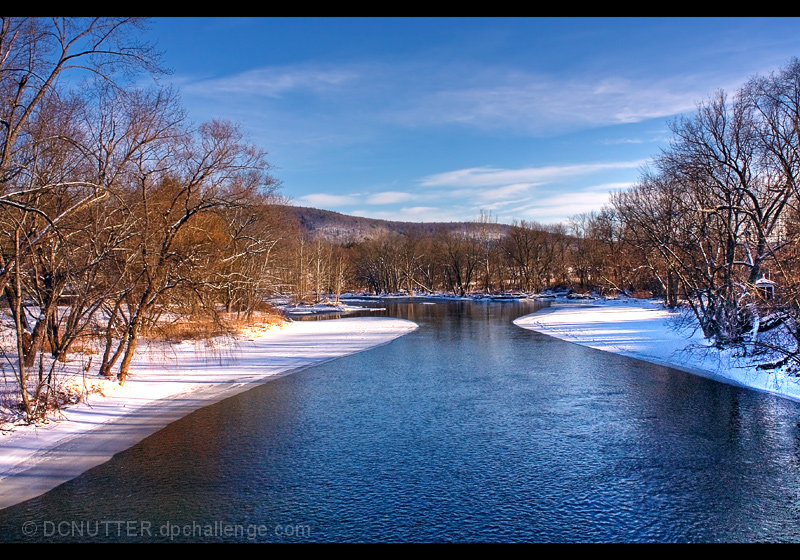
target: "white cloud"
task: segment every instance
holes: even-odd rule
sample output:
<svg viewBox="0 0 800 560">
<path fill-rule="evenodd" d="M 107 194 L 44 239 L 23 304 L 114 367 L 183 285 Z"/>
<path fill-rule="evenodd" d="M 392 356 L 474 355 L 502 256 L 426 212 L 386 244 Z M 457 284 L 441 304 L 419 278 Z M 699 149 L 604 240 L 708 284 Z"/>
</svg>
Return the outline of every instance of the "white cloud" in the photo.
<svg viewBox="0 0 800 560">
<path fill-rule="evenodd" d="M 583 192 L 562 193 L 541 199 L 536 201 L 534 208 L 556 208 L 567 207 L 584 209 L 587 208 L 597 208 L 608 201 L 608 193 L 604 192 L 582 191 Z"/>
<path fill-rule="evenodd" d="M 419 183 L 425 188 L 423 192 L 390 191 L 340 194 L 315 193 L 300 197 L 299 201 L 306 205 L 323 208 L 341 208 L 354 215 L 391 220 L 412 221 L 459 221 L 475 219 L 480 210 L 490 210 L 507 223 L 515 219 L 535 220 L 544 223 L 559 222 L 579 213 L 598 209 L 608 202 L 610 192 L 630 187 L 633 183 L 629 181 L 589 182 L 581 176 L 640 168 L 645 161 L 631 161 L 506 169 L 489 167 L 474 167 L 426 176 Z M 374 206 L 392 206 L 391 210 L 366 210 L 362 204 Z M 396 207 L 410 201 L 418 202 L 415 206 Z"/>
<path fill-rule="evenodd" d="M 410 214 L 426 214 L 435 211 L 440 211 L 440 209 L 436 207 L 422 206 L 416 206 L 414 207 L 405 207 L 401 209 L 403 213 Z"/>
<path fill-rule="evenodd" d="M 671 76 L 659 79 L 644 78 L 600 77 L 588 75 L 571 78 L 506 71 L 483 77 L 484 84 L 467 85 L 464 80 L 454 80 L 448 87 L 431 89 L 413 97 L 405 107 L 397 110 L 393 116 L 395 121 L 418 126 L 448 124 L 460 124 L 486 129 L 511 129 L 539 135 L 591 127 L 638 122 L 653 118 L 670 116 L 695 109 L 697 101 L 706 97 L 719 83 L 703 76 Z"/>
<path fill-rule="evenodd" d="M 636 161 L 554 166 L 532 167 L 517 169 L 501 169 L 489 167 L 480 167 L 463 169 L 431 175 L 422 179 L 421 184 L 425 186 L 440 187 L 451 186 L 465 188 L 472 188 L 521 184 L 533 185 L 548 182 L 554 182 L 571 177 L 609 170 L 638 168 L 645 164 L 645 159 Z"/>
<path fill-rule="evenodd" d="M 409 201 L 415 196 L 410 193 L 393 191 L 385 191 L 368 196 L 366 200 L 367 203 L 373 205 L 379 205 L 392 204 Z"/>
<path fill-rule="evenodd" d="M 358 78 L 359 72 L 352 67 L 336 67 L 324 68 L 308 66 L 267 67 L 255 69 L 234 75 L 200 80 L 183 84 L 183 90 L 188 93 L 201 96 L 244 95 L 276 98 L 293 91 L 302 91 L 327 92 L 343 88 Z"/>
<path fill-rule="evenodd" d="M 562 193 L 539 199 L 532 203 L 516 208 L 514 212 L 516 218 L 528 219 L 546 223 L 564 222 L 570 217 L 581 213 L 599 209 L 603 205 L 608 203 L 609 197 L 608 192 L 601 192 L 589 190 L 578 192 Z"/>
<path fill-rule="evenodd" d="M 649 76 L 594 75 L 564 76 L 552 74 L 537 74 L 509 67 L 467 65 L 435 60 L 417 60 L 382 62 L 361 60 L 340 64 L 302 64 L 262 67 L 232 75 L 194 80 L 184 77 L 175 78 L 186 94 L 217 99 L 227 104 L 241 103 L 255 96 L 263 98 L 289 98 L 294 93 L 337 94 L 337 106 L 331 109 L 332 118 L 388 123 L 402 128 L 458 124 L 484 129 L 509 129 L 537 135 L 614 124 L 622 124 L 678 114 L 695 108 L 697 102 L 720 86 L 719 77 L 687 74 L 653 78 Z"/>
<path fill-rule="evenodd" d="M 475 194 L 480 200 L 489 201 L 495 201 L 506 200 L 527 192 L 537 184 L 535 183 L 517 183 L 481 191 Z"/>
</svg>

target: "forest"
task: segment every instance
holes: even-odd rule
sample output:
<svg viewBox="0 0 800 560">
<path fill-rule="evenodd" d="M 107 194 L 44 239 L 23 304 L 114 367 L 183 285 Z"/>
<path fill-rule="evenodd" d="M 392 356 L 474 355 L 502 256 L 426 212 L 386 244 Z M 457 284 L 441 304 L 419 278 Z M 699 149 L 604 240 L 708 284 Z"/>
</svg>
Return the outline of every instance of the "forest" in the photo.
<svg viewBox="0 0 800 560">
<path fill-rule="evenodd" d="M 367 239 L 345 240 L 310 234 L 290 211 L 263 148 L 250 144 L 237 123 L 214 121 L 198 124 L 190 122 L 175 90 L 155 85 L 142 88 L 143 78 L 161 73 L 157 53 L 138 41 L 140 21 L 135 18 L 2 18 L 0 22 L 0 281 L 3 302 L 2 371 L 13 371 L 21 409 L 30 422 L 40 418 L 53 401 L 53 374 L 71 354 L 93 345 L 100 374 L 124 384 L 139 343 L 167 326 L 184 323 L 208 338 L 271 309 L 267 301 L 280 295 L 296 302 L 337 301 L 343 292 L 426 294 L 535 293 L 558 287 L 607 296 L 659 297 L 671 308 L 685 307 L 713 344 L 762 357 L 763 367 L 800 366 L 800 270 L 798 236 L 800 192 L 800 62 L 797 58 L 768 76 L 754 77 L 735 93 L 720 92 L 671 124 L 671 139 L 631 188 L 612 193 L 609 205 L 556 225 L 519 220 L 500 230 L 486 211 L 462 227 L 386 232 Z"/>
</svg>

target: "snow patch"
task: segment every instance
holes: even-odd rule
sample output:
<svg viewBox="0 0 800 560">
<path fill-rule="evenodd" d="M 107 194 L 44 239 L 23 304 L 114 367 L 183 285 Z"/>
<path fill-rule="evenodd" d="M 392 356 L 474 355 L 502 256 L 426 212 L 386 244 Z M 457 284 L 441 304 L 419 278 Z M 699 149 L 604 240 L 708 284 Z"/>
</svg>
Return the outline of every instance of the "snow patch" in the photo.
<svg viewBox="0 0 800 560">
<path fill-rule="evenodd" d="M 760 370 L 746 357 L 737 356 L 730 350 L 720 350 L 712 346 L 681 312 L 670 311 L 654 300 L 621 299 L 584 303 L 560 303 L 514 320 L 514 325 L 593 348 L 628 356 L 704 376 L 720 381 L 772 393 L 788 399 L 800 401 L 800 379 L 779 370 L 773 371 Z"/>
<path fill-rule="evenodd" d="M 131 365 L 129 378 L 123 387 L 111 381 L 96 377 L 87 381 L 99 385 L 86 401 L 64 409 L 62 415 L 43 425 L 0 425 L 0 508 L 34 497 L 106 460 L 174 420 L 204 405 L 247 389 L 263 381 L 312 365 L 384 344 L 417 328 L 416 323 L 407 320 L 383 317 L 358 317 L 321 321 L 292 322 L 280 328 L 254 327 L 237 339 L 229 338 L 211 345 L 203 341 L 191 341 L 168 345 L 167 349 L 143 348 Z M 123 429 L 129 433 L 124 437 L 117 436 Z"/>
</svg>

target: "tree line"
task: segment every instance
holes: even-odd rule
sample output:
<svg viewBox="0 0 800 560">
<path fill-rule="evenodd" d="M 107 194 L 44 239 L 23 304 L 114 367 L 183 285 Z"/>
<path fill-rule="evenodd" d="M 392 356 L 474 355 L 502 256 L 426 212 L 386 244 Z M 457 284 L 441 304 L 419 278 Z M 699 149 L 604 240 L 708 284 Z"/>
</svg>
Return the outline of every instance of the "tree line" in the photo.
<svg viewBox="0 0 800 560">
<path fill-rule="evenodd" d="M 603 295 L 619 293 L 661 295 L 658 284 L 636 260 L 638 255 L 625 236 L 625 226 L 618 213 L 609 207 L 575 216 L 563 224 L 546 225 L 533 221 L 516 221 L 502 231 L 487 226 L 496 222 L 484 211 L 476 221 L 464 223 L 462 229 L 443 228 L 436 232 L 388 233 L 356 243 L 338 244 L 346 256 L 347 288 L 379 294 L 402 293 L 413 295 L 444 293 L 462 297 L 473 293 L 500 294 L 512 292 L 532 294 L 553 288 L 560 288 Z M 333 243 L 318 239 L 316 243 Z M 321 296 L 327 296 L 324 287 Z"/>
</svg>

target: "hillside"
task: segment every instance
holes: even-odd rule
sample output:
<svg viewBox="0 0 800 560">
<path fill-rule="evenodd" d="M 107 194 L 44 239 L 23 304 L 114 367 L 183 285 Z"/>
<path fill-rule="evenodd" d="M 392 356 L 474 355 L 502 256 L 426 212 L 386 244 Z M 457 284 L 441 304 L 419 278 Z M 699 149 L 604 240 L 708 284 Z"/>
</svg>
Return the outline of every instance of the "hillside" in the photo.
<svg viewBox="0 0 800 560">
<path fill-rule="evenodd" d="M 488 227 L 492 237 L 502 237 L 508 232 L 509 226 L 505 224 L 480 224 L 476 222 L 414 222 L 392 221 L 347 215 L 327 210 L 296 206 L 286 206 L 287 212 L 298 220 L 303 230 L 314 236 L 321 236 L 326 239 L 340 243 L 359 242 L 365 239 L 379 237 L 386 234 L 413 234 L 426 235 L 441 232 L 466 231 L 471 232 L 476 231 L 481 227 Z"/>
</svg>

